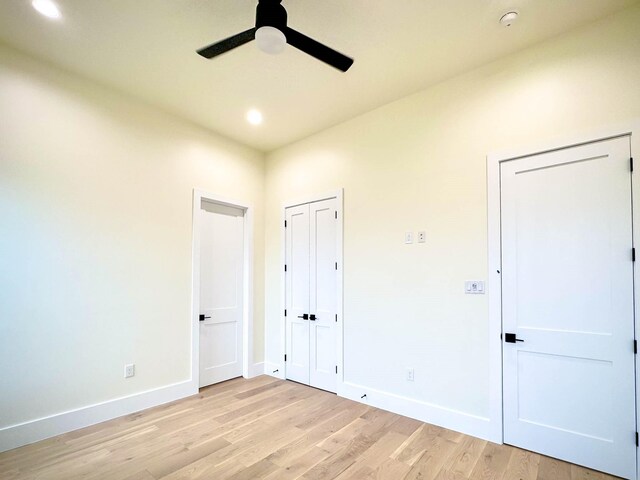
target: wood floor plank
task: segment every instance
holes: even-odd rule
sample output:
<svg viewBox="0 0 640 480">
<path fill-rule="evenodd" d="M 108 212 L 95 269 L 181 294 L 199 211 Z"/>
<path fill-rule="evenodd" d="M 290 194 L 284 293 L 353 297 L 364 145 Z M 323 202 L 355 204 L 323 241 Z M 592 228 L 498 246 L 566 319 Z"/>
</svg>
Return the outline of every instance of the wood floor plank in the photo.
<svg viewBox="0 0 640 480">
<path fill-rule="evenodd" d="M 271 473 L 277 470 L 278 467 L 274 464 L 265 459 L 261 459 L 255 463 L 227 478 L 230 480 L 248 480 L 263 479 Z"/>
<path fill-rule="evenodd" d="M 571 475 L 571 480 L 620 480 L 616 477 L 614 477 L 601 472 L 594 471 L 580 466 L 574 465 L 570 465 Z"/>
<path fill-rule="evenodd" d="M 544 456 L 541 456 L 539 466 L 537 480 L 571 480 L 571 465 L 560 460 Z"/>
<path fill-rule="evenodd" d="M 405 477 L 405 480 L 435 480 L 446 463 L 455 451 L 458 445 L 454 442 L 438 435 L 432 438 L 426 446 L 425 450 L 418 460 L 413 463 L 411 468 Z"/>
<path fill-rule="evenodd" d="M 510 479 L 512 478 L 522 480 L 536 480 L 539 466 L 540 455 L 527 451 L 516 448 L 513 448 L 512 454 L 504 476 L 505 479 Z"/>
<path fill-rule="evenodd" d="M 270 475 L 264 478 L 270 480 L 288 480 L 297 479 L 310 470 L 319 463 L 328 457 L 329 454 L 326 451 L 314 446 L 305 451 L 286 464 L 286 467 L 281 467 Z"/>
<path fill-rule="evenodd" d="M 328 480 L 337 478 L 343 472 L 358 460 L 356 459 L 361 455 L 375 443 L 375 440 L 364 434 L 360 433 L 350 440 L 345 443 L 347 444 L 319 463 L 306 473 L 302 478 L 313 480 Z"/>
<path fill-rule="evenodd" d="M 297 460 L 301 455 L 305 455 L 308 450 L 317 445 L 320 441 L 329 437 L 344 427 L 357 419 L 367 407 L 360 404 L 354 404 L 330 417 L 321 423 L 306 432 L 306 434 L 282 447 L 267 457 L 271 461 L 283 467 L 286 467 Z M 325 457 L 330 454 L 324 449 Z"/>
<path fill-rule="evenodd" d="M 496 445 L 449 430 L 424 423 L 301 385 L 265 376 L 248 379 L 240 378 L 202 389 L 197 395 L 113 420 L 0 454 L 0 479 L 5 480 L 247 480 L 251 479 L 282 480 L 304 479 L 334 480 L 613 480 L 614 477 L 505 445 Z"/>
<path fill-rule="evenodd" d="M 156 476 L 155 478 L 149 471 L 145 470 L 136 473 L 127 477 L 122 480 L 156 480 Z"/>
<path fill-rule="evenodd" d="M 465 437 L 458 445 L 459 445 L 453 453 L 448 462 L 444 465 L 444 469 L 454 474 L 459 474 L 465 478 L 468 478 L 471 474 L 487 443 L 486 441 L 472 437 L 466 436 Z"/>
<path fill-rule="evenodd" d="M 357 458 L 355 462 L 336 478 L 336 480 L 344 480 L 349 478 L 353 478 L 353 474 L 363 467 L 368 467 L 374 472 L 385 460 L 390 459 L 390 455 L 396 450 L 399 445 L 403 443 L 407 436 L 400 433 L 389 430 L 378 440 L 373 443 L 373 445 Z"/>
<path fill-rule="evenodd" d="M 230 445 L 231 444 L 222 438 L 218 438 L 213 441 L 194 448 L 185 447 L 181 450 L 171 455 L 165 455 L 148 467 L 148 471 L 156 478 L 161 478 L 170 474 L 199 460 L 217 451 Z"/>
<path fill-rule="evenodd" d="M 420 428 L 413 433 L 391 456 L 392 458 L 410 465 L 415 464 L 426 451 L 429 446 L 438 438 L 443 439 L 438 435 L 444 430 L 437 428 L 431 428 L 424 423 Z"/>
<path fill-rule="evenodd" d="M 490 443 L 487 443 L 470 476 L 470 480 L 503 480 L 505 472 L 510 460 L 512 452 L 512 447 Z"/>
<path fill-rule="evenodd" d="M 368 480 L 399 480 L 405 478 L 411 467 L 408 465 L 394 459 L 387 459 L 376 469 L 370 473 L 365 477 L 361 477 Z M 354 480 L 360 477 L 354 477 Z"/>
<path fill-rule="evenodd" d="M 466 480 L 469 478 L 457 472 L 453 472 L 449 470 L 442 468 L 436 477 L 436 480 Z"/>
</svg>

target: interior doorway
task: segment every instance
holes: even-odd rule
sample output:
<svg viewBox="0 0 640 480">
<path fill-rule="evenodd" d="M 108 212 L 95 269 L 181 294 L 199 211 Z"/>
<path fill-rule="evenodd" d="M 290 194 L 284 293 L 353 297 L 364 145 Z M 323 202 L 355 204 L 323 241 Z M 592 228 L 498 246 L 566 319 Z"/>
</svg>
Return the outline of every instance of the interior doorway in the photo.
<svg viewBox="0 0 640 480">
<path fill-rule="evenodd" d="M 504 441 L 513 445 L 625 478 L 634 478 L 636 469 L 634 267 L 632 189 L 632 172 L 629 135 L 503 161 L 500 165 L 501 260 Z"/>
<path fill-rule="evenodd" d="M 250 377 L 252 369 L 252 268 L 252 208 L 247 204 L 227 199 L 198 190 L 194 190 L 193 235 L 193 348 L 192 369 L 194 382 L 197 387 L 203 387 L 241 376 Z"/>
</svg>

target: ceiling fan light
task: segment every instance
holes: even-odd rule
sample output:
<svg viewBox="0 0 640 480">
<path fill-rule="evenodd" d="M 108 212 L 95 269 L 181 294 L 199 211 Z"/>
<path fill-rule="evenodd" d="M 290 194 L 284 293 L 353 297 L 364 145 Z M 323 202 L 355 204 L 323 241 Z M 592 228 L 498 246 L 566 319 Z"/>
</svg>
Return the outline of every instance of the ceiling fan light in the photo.
<svg viewBox="0 0 640 480">
<path fill-rule="evenodd" d="M 61 17 L 61 13 L 59 9 L 55 3 L 51 0 L 33 0 L 32 3 L 33 8 L 43 15 L 49 18 L 53 19 L 57 19 Z"/>
<path fill-rule="evenodd" d="M 284 33 L 274 27 L 264 26 L 255 31 L 255 39 L 259 49 L 264 52 L 273 55 L 282 53 L 284 51 L 287 41 Z"/>
</svg>

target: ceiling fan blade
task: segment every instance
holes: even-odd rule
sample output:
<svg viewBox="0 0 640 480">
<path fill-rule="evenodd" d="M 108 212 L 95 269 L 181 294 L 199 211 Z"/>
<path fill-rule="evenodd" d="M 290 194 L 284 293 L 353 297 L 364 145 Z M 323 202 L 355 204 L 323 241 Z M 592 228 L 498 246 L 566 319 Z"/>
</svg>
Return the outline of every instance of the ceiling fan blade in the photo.
<svg viewBox="0 0 640 480">
<path fill-rule="evenodd" d="M 299 32 L 287 27 L 284 33 L 289 44 L 298 49 L 344 72 L 350 68 L 354 60 L 316 41 Z"/>
<path fill-rule="evenodd" d="M 250 29 L 208 46 L 197 50 L 198 54 L 208 59 L 210 59 L 222 54 L 247 43 L 255 39 L 255 28 Z"/>
</svg>

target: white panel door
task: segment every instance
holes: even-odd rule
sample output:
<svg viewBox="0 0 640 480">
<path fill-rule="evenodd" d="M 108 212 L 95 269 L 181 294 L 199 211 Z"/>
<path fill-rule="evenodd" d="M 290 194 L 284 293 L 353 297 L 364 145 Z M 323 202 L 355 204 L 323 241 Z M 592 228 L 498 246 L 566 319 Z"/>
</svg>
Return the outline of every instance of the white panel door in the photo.
<svg viewBox="0 0 640 480">
<path fill-rule="evenodd" d="M 242 366 L 243 270 L 244 214 L 242 210 L 203 201 L 200 214 L 201 226 L 200 251 L 200 387 L 237 377 L 242 375 Z"/>
<path fill-rule="evenodd" d="M 309 297 L 310 293 L 309 284 L 310 252 L 309 209 L 309 204 L 286 209 L 286 221 L 285 258 L 286 270 L 285 274 L 286 344 L 286 378 L 305 384 L 309 384 Z"/>
<path fill-rule="evenodd" d="M 634 320 L 630 154 L 629 138 L 625 137 L 504 162 L 501 168 L 503 327 L 504 411 L 504 438 L 506 443 L 626 478 L 635 478 L 635 439 Z M 513 343 L 506 333 L 514 334 L 519 341 Z"/>
<path fill-rule="evenodd" d="M 336 258 L 336 199 L 331 199 L 310 204 L 310 313 L 310 385 L 324 390 L 336 392 L 336 345 L 337 339 L 336 334 L 337 316 L 336 280 L 337 273 Z"/>
</svg>

